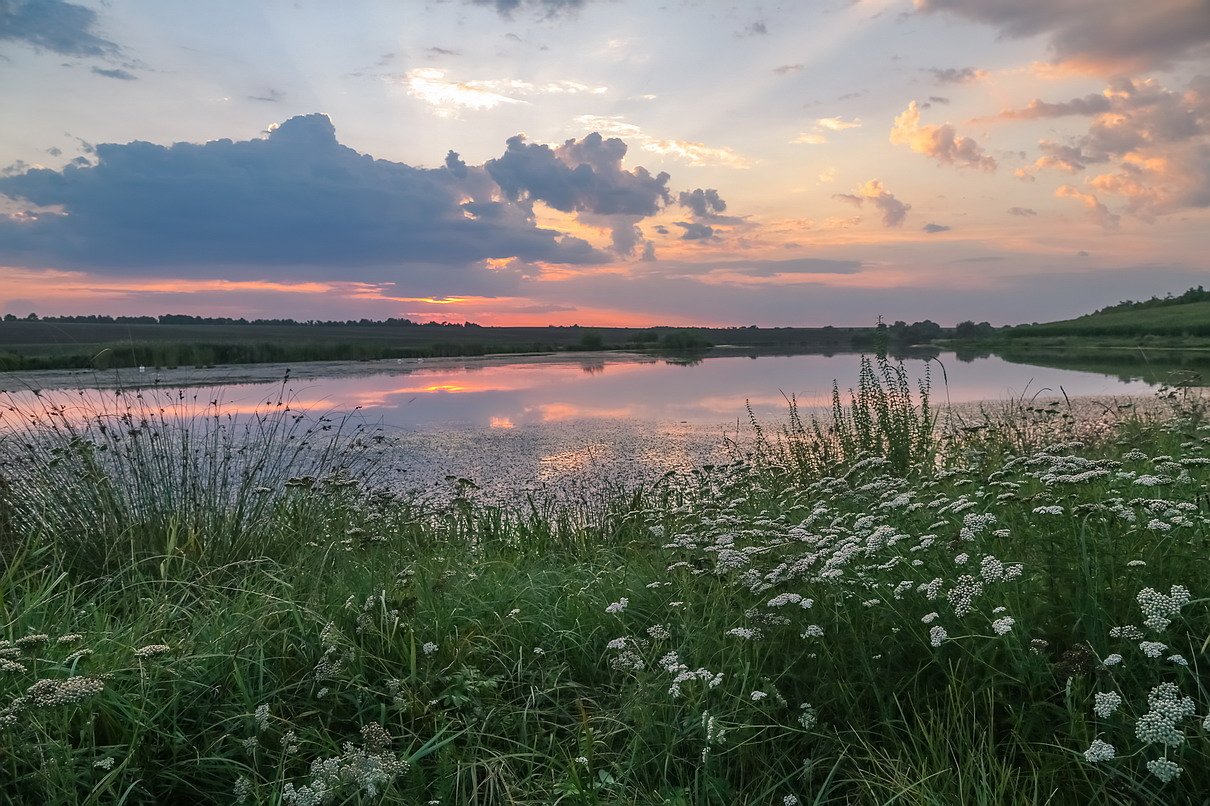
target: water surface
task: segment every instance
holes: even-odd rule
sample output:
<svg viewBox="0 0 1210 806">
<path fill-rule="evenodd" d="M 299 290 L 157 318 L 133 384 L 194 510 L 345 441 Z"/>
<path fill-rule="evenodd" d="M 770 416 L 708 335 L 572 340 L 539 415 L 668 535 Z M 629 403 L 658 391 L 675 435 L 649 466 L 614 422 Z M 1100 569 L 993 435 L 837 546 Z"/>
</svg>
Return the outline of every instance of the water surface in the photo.
<svg viewBox="0 0 1210 806">
<path fill-rule="evenodd" d="M 213 374 L 198 376 L 206 385 L 187 390 L 186 398 L 232 414 L 284 407 L 314 415 L 351 413 L 384 429 L 394 441 L 393 460 L 403 487 L 419 491 L 448 489 L 447 476 L 470 478 L 490 496 L 515 496 L 518 491 L 599 487 L 604 478 L 623 484 L 649 482 L 668 470 L 684 470 L 730 457 L 729 441 L 742 440 L 749 419 L 746 405 L 765 424 L 783 422 L 791 396 L 803 410 L 830 404 L 833 380 L 843 391 L 856 384 L 860 358 L 854 355 L 717 356 L 690 363 L 648 356 L 597 353 L 486 359 L 450 359 L 357 365 L 292 367 L 292 378 L 215 385 Z M 930 373 L 934 404 L 1013 399 L 1040 402 L 1090 396 L 1108 401 L 1151 392 L 1149 384 L 1093 372 L 1013 364 L 992 356 L 961 362 L 951 353 L 935 361 L 909 359 L 903 363 L 913 380 Z M 127 378 L 149 386 L 143 400 L 170 405 L 182 399 L 179 375 L 157 381 L 153 372 Z M 62 390 L 42 393 L 42 399 L 71 397 L 77 414 L 87 414 L 108 392 L 79 396 Z M 8 393 L 15 407 L 38 405 L 29 391 Z"/>
</svg>

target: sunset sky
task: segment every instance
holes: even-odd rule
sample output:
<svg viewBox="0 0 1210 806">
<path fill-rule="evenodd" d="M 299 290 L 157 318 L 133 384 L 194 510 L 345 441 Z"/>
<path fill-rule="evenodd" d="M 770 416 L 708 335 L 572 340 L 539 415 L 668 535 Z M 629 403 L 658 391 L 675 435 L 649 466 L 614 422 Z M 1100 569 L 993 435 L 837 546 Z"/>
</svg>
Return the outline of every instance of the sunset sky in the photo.
<svg viewBox="0 0 1210 806">
<path fill-rule="evenodd" d="M 1210 0 L 829 0 L 752 4 L 599 0 L 446 0 L 442 2 L 215 2 L 4 0 L 0 13 L 0 312 L 158 314 L 315 318 L 404 317 L 493 324 L 866 325 L 884 319 L 1017 323 L 1068 317 L 1111 303 L 1210 283 Z"/>
</svg>

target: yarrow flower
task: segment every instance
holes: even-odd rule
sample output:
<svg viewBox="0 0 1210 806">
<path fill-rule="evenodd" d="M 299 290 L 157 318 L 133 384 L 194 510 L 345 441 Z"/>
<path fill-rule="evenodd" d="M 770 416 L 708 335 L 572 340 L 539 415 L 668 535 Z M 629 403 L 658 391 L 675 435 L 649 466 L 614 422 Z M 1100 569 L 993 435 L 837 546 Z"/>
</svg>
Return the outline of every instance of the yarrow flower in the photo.
<svg viewBox="0 0 1210 806">
<path fill-rule="evenodd" d="M 421 646 L 422 652 L 426 655 L 430 655 L 438 651 L 438 645 L 433 642 L 426 642 Z"/>
<path fill-rule="evenodd" d="M 1116 692 L 1111 691 L 1103 693 L 1096 693 L 1094 699 L 1095 700 L 1093 710 L 1100 718 L 1109 718 L 1113 713 L 1122 703 L 1122 697 Z"/>
<path fill-rule="evenodd" d="M 1148 657 L 1155 658 L 1160 657 L 1164 651 L 1168 648 L 1167 645 L 1160 642 L 1143 641 L 1139 643 L 1139 647 Z"/>
<path fill-rule="evenodd" d="M 135 650 L 134 654 L 136 658 L 144 659 L 169 652 L 171 648 L 167 645 L 163 644 L 153 644 L 141 647 Z"/>
<path fill-rule="evenodd" d="M 1194 701 L 1188 697 L 1181 697 L 1179 690 L 1174 683 L 1164 682 L 1152 689 L 1148 696 L 1149 711 L 1139 718 L 1135 728 L 1136 736 L 1145 743 L 1160 743 L 1170 747 L 1176 747 L 1185 742 L 1184 733 L 1179 729 L 1179 723 L 1195 713 Z"/>
<path fill-rule="evenodd" d="M 803 729 L 808 730 L 812 729 L 817 723 L 817 715 L 813 706 L 807 702 L 800 705 L 800 711 L 798 719 L 800 725 Z"/>
<path fill-rule="evenodd" d="M 1169 595 L 1164 595 L 1149 587 L 1139 592 L 1136 598 L 1145 617 L 1144 623 L 1150 630 L 1161 631 L 1167 628 L 1171 622 L 1171 617 L 1177 615 L 1182 607 L 1191 601 L 1191 596 L 1187 588 L 1181 585 L 1171 585 Z"/>
<path fill-rule="evenodd" d="M 1004 635 L 1012 631 L 1013 625 L 1016 623 L 1014 618 L 1006 616 L 992 622 L 992 630 L 998 635 Z"/>
<path fill-rule="evenodd" d="M 940 647 L 943 642 L 948 639 L 948 633 L 943 627 L 938 625 L 931 628 L 929 634 L 930 638 L 930 642 L 933 647 Z"/>
<path fill-rule="evenodd" d="M 1173 780 L 1182 772 L 1182 768 L 1175 763 L 1165 758 L 1150 761 L 1146 763 L 1147 769 L 1164 783 L 1167 783 Z"/>
<path fill-rule="evenodd" d="M 629 604 L 629 601 L 627 597 L 622 597 L 616 602 L 612 603 L 606 607 L 605 612 L 611 614 L 617 614 L 623 612 Z"/>
<path fill-rule="evenodd" d="M 1086 760 L 1091 763 L 1096 763 L 1113 759 L 1116 754 L 1115 748 L 1110 744 L 1100 739 L 1094 739 L 1089 748 L 1083 754 Z"/>
</svg>

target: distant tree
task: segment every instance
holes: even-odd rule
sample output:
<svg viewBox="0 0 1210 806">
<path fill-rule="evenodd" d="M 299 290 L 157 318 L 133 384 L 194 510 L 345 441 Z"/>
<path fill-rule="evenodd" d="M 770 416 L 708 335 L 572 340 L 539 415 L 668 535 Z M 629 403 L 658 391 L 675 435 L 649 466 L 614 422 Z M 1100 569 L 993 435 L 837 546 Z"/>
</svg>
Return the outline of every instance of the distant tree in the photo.
<svg viewBox="0 0 1210 806">
<path fill-rule="evenodd" d="M 17 317 L 12 313 L 4 314 L 4 321 L 8 322 L 12 322 L 17 321 Z"/>
</svg>

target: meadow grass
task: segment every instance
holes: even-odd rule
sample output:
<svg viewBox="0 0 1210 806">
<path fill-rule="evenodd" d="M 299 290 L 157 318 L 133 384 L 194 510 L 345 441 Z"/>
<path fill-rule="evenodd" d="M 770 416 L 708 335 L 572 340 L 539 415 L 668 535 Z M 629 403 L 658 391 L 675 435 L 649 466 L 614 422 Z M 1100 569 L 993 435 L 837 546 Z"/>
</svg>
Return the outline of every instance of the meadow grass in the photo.
<svg viewBox="0 0 1210 806">
<path fill-rule="evenodd" d="M 1060 405 L 986 409 L 973 419 L 939 418 L 894 365 L 866 364 L 851 400 L 824 419 L 770 427 L 731 463 L 580 505 L 478 503 L 470 489 L 443 506 L 402 499 L 379 487 L 385 441 L 357 424 L 303 420 L 281 407 L 230 420 L 203 400 L 166 408 L 130 393 L 107 406 L 6 413 L 0 467 L 0 801 L 37 804 L 180 803 L 313 804 L 357 803 L 935 804 L 1196 802 L 1210 787 L 1210 696 L 1203 673 L 1208 637 L 1207 497 L 1210 427 L 1195 399 L 1174 397 L 1163 416 L 1114 409 L 1090 428 Z"/>
</svg>

